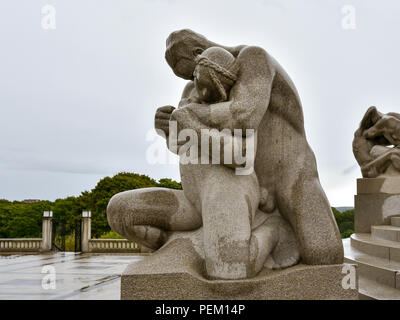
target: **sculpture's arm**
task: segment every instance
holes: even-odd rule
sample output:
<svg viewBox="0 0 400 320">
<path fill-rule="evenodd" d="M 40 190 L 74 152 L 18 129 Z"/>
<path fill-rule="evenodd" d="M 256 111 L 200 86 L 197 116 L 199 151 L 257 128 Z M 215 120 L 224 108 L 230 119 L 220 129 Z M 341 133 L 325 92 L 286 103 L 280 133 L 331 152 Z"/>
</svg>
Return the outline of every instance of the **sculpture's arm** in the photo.
<svg viewBox="0 0 400 320">
<path fill-rule="evenodd" d="M 179 130 L 186 129 L 191 129 L 196 131 L 200 142 L 202 131 L 216 129 L 210 134 L 210 138 L 217 139 L 222 142 L 231 139 L 234 145 L 241 145 L 242 150 L 247 156 L 247 152 L 252 147 L 255 152 L 248 152 L 255 158 L 256 146 L 256 132 L 260 122 L 268 107 L 270 98 L 275 71 L 267 53 L 262 48 L 256 47 L 246 47 L 240 53 L 237 58 L 239 60 L 240 70 L 239 78 L 235 85 L 231 90 L 229 101 L 215 104 L 204 104 L 192 103 L 182 108 L 174 110 L 170 119 L 177 121 Z M 243 162 L 239 164 L 235 162 L 236 158 L 234 150 L 232 157 L 233 163 L 229 166 L 234 168 L 244 166 Z M 193 88 L 193 84 L 188 84 L 184 91 L 183 99 L 186 98 L 188 94 Z M 224 160 L 225 145 L 221 143 L 220 152 L 220 158 Z M 234 135 L 234 129 L 242 129 L 241 136 Z M 246 159 L 246 167 L 248 162 L 255 160 L 253 159 Z M 227 137 L 227 131 L 231 133 Z M 246 145 L 252 142 L 252 146 Z M 246 131 L 250 129 L 254 131 Z"/>
<path fill-rule="evenodd" d="M 382 114 L 374 107 L 370 107 L 367 111 L 362 120 L 359 128 L 355 133 L 353 143 L 353 151 L 357 161 L 360 165 L 363 177 L 369 178 L 373 178 L 378 176 L 385 171 L 391 163 L 397 168 L 399 167 L 400 153 L 398 148 L 391 149 L 386 147 L 391 144 L 398 145 L 400 138 L 400 114 L 394 113 Z"/>
<path fill-rule="evenodd" d="M 388 149 L 388 151 L 383 154 L 382 154 L 370 162 L 363 166 L 361 168 L 363 175 L 363 177 L 371 178 L 375 178 L 376 177 L 380 174 L 384 173 L 385 171 L 388 167 L 393 161 L 397 161 L 400 157 L 400 151 L 396 148 L 392 148 L 394 149 Z"/>
<path fill-rule="evenodd" d="M 391 112 L 386 115 L 392 116 L 400 120 L 400 114 L 399 113 Z"/>
<path fill-rule="evenodd" d="M 213 104 L 204 104 L 192 103 L 181 109 L 175 110 L 172 115 L 172 118 L 178 121 L 180 128 L 190 128 L 196 130 L 199 134 L 201 129 L 208 128 L 215 128 L 219 130 L 228 129 L 232 131 L 235 129 L 242 129 L 244 134 L 246 129 L 250 129 L 257 130 L 259 124 L 268 107 L 275 71 L 271 63 L 269 63 L 269 56 L 262 48 L 256 47 L 245 47 L 239 54 L 237 58 L 240 66 L 240 72 L 239 79 L 231 90 L 229 101 Z"/>
<path fill-rule="evenodd" d="M 353 152 L 356 159 L 361 168 L 367 164 L 374 160 L 374 159 L 370 153 L 371 150 L 373 146 L 373 143 L 364 137 L 362 128 L 360 128 L 355 132 L 352 146 L 353 148 Z"/>
<path fill-rule="evenodd" d="M 395 146 L 400 145 L 400 119 L 395 115 L 383 115 L 381 119 L 373 126 L 364 132 L 364 135 L 367 139 L 371 139 L 382 136 L 388 141 Z"/>
</svg>

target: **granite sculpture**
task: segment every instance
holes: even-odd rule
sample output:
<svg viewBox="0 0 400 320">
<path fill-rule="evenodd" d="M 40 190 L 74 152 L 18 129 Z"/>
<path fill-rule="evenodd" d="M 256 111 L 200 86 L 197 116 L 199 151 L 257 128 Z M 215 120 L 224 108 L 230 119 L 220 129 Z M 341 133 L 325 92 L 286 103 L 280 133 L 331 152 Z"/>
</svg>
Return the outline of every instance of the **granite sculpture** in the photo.
<svg viewBox="0 0 400 320">
<path fill-rule="evenodd" d="M 362 120 L 359 127 L 355 133 L 353 143 L 353 149 L 354 155 L 361 168 L 362 174 L 364 178 L 374 178 L 386 176 L 400 176 L 400 114 L 394 112 L 386 114 L 379 112 L 376 107 L 370 107 L 367 111 Z"/>
<path fill-rule="evenodd" d="M 349 238 L 344 239 L 345 255 L 345 262 L 358 265 L 359 289 L 360 299 L 393 300 L 400 300 L 400 276 L 399 272 L 400 252 L 400 146 L 400 114 L 392 112 L 385 114 L 378 111 L 376 107 L 370 107 L 362 118 L 361 122 L 354 135 L 353 146 L 354 155 L 361 168 L 362 178 L 357 179 L 357 192 L 354 205 L 354 232 Z"/>
<path fill-rule="evenodd" d="M 320 184 L 315 157 L 306 139 L 301 102 L 294 84 L 280 65 L 264 49 L 254 46 L 227 47 L 210 41 L 203 36 L 190 30 L 185 29 L 171 33 L 167 40 L 166 59 L 176 76 L 189 80 L 184 90 L 178 108 L 164 106 L 157 109 L 155 116 L 155 127 L 160 135 L 166 138 L 168 148 L 179 155 L 181 159 L 194 150 L 195 158 L 208 158 L 209 163 L 200 162 L 179 163 L 183 190 L 152 188 L 133 190 L 120 193 L 111 198 L 107 210 L 108 221 L 113 230 L 132 240 L 158 251 L 154 255 L 177 252 L 195 256 L 191 263 L 204 263 L 204 277 L 211 280 L 220 279 L 245 279 L 257 276 L 265 267 L 271 269 L 285 269 L 301 262 L 307 265 L 330 265 L 343 263 L 343 248 L 339 231 L 326 196 Z M 206 139 L 221 141 L 219 153 L 219 163 L 215 163 L 212 158 L 213 153 L 207 148 L 201 148 L 197 145 L 188 149 L 184 140 L 172 145 L 170 137 L 185 130 L 191 130 L 200 140 L 205 131 L 209 133 Z M 246 164 L 235 159 L 229 152 L 226 141 L 243 146 L 246 151 Z M 170 131 L 172 122 L 176 123 L 177 132 Z M 233 134 L 241 129 L 242 135 Z"/>
<path fill-rule="evenodd" d="M 369 234 L 374 226 L 387 225 L 391 224 L 391 218 L 400 215 L 400 114 L 392 112 L 385 114 L 378 111 L 376 107 L 370 107 L 365 114 L 357 130 L 355 131 L 353 143 L 353 153 L 360 167 L 363 178 L 357 180 L 357 194 L 355 197 L 355 230 L 356 234 L 365 233 Z"/>
</svg>

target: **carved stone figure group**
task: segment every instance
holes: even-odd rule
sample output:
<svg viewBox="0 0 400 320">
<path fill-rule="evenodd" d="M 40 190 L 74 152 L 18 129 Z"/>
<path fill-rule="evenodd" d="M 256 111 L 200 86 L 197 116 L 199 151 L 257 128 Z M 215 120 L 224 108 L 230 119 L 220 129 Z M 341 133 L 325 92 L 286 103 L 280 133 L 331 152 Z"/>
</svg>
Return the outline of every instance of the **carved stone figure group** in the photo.
<svg viewBox="0 0 400 320">
<path fill-rule="evenodd" d="M 170 136 L 188 128 L 200 137 L 205 130 L 210 133 L 209 139 L 218 141 L 220 163 L 211 160 L 213 154 L 209 149 L 196 146 L 197 157 L 210 158 L 209 163 L 180 163 L 180 171 L 183 190 L 152 188 L 133 190 L 117 194 L 111 199 L 107 209 L 108 221 L 113 230 L 130 239 L 156 250 L 165 245 L 174 238 L 195 232 L 207 274 L 210 279 L 238 279 L 254 277 L 265 267 L 272 269 L 288 268 L 300 262 L 312 265 L 339 264 L 343 262 L 343 248 L 340 234 L 328 201 L 319 181 L 315 157 L 306 139 L 302 107 L 296 88 L 284 70 L 264 49 L 254 46 L 227 47 L 210 41 L 200 34 L 186 29 L 174 32 L 168 37 L 165 57 L 174 74 L 188 81 L 177 108 L 166 106 L 158 108 L 155 115 L 155 128 L 167 141 L 167 147 L 181 157 L 189 152 L 182 141 L 173 146 L 168 143 Z M 372 107 L 364 117 L 354 139 L 354 153 L 365 177 L 400 173 L 400 115 L 394 113 L 383 115 Z M 255 150 L 246 160 L 252 164 L 247 174 L 236 174 L 244 164 L 226 160 L 227 141 Z M 250 133 L 252 139 L 245 135 L 234 135 L 235 129 Z M 172 120 L 176 122 L 177 132 L 170 132 Z"/>
</svg>

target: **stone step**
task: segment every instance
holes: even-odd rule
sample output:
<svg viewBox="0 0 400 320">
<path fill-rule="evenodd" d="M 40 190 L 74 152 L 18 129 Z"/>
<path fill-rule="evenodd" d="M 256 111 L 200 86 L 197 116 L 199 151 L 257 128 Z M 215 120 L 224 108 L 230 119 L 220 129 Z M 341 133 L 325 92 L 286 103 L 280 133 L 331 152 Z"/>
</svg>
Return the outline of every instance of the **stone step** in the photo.
<svg viewBox="0 0 400 320">
<path fill-rule="evenodd" d="M 396 227 L 400 227 L 400 217 L 391 217 L 391 225 Z"/>
<path fill-rule="evenodd" d="M 352 234 L 350 238 L 351 246 L 357 250 L 363 253 L 390 261 L 400 262 L 400 242 L 380 239 L 376 239 L 372 238 L 371 234 L 363 233 Z"/>
<path fill-rule="evenodd" d="M 398 297 L 400 300 L 400 262 L 392 261 L 383 258 L 375 257 L 360 251 L 352 247 L 349 239 L 344 239 L 347 241 L 343 241 L 345 252 L 345 263 L 353 263 L 358 265 L 357 272 L 359 279 L 362 279 L 360 286 L 360 292 L 363 293 L 375 290 L 372 286 L 372 289 L 362 285 L 362 280 L 367 284 L 374 283 L 384 287 L 392 288 L 393 290 L 397 290 Z"/>
<path fill-rule="evenodd" d="M 371 226 L 371 234 L 373 239 L 381 239 L 400 242 L 400 227 L 388 225 L 381 225 L 377 226 Z"/>
<path fill-rule="evenodd" d="M 378 263 L 372 259 L 362 259 L 358 258 L 356 259 L 346 256 L 345 257 L 344 263 L 352 263 L 358 265 L 357 270 L 358 275 L 360 279 L 367 279 L 368 281 L 376 283 L 397 290 L 398 297 L 400 298 L 400 278 L 399 276 L 400 268 L 397 270 L 393 270 L 379 266 L 373 265 Z M 364 287 L 364 291 L 368 291 L 368 288 Z"/>
<path fill-rule="evenodd" d="M 369 279 L 363 277 L 359 277 L 359 299 L 362 300 L 400 300 L 399 290 L 377 283 Z"/>
</svg>

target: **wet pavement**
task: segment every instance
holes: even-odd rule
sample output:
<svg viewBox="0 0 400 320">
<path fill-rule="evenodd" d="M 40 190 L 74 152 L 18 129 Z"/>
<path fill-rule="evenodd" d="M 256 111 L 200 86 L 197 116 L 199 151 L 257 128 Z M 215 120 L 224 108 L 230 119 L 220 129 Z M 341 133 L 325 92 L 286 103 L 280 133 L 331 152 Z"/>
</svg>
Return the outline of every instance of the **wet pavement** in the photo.
<svg viewBox="0 0 400 320">
<path fill-rule="evenodd" d="M 11 299 L 24 300 L 28 299 L 41 300 L 73 299 L 116 300 L 120 299 L 120 275 L 129 263 L 143 259 L 143 256 L 128 254 L 78 254 L 67 252 L 63 253 L 30 255 L 0 255 L 0 300 Z"/>
</svg>

